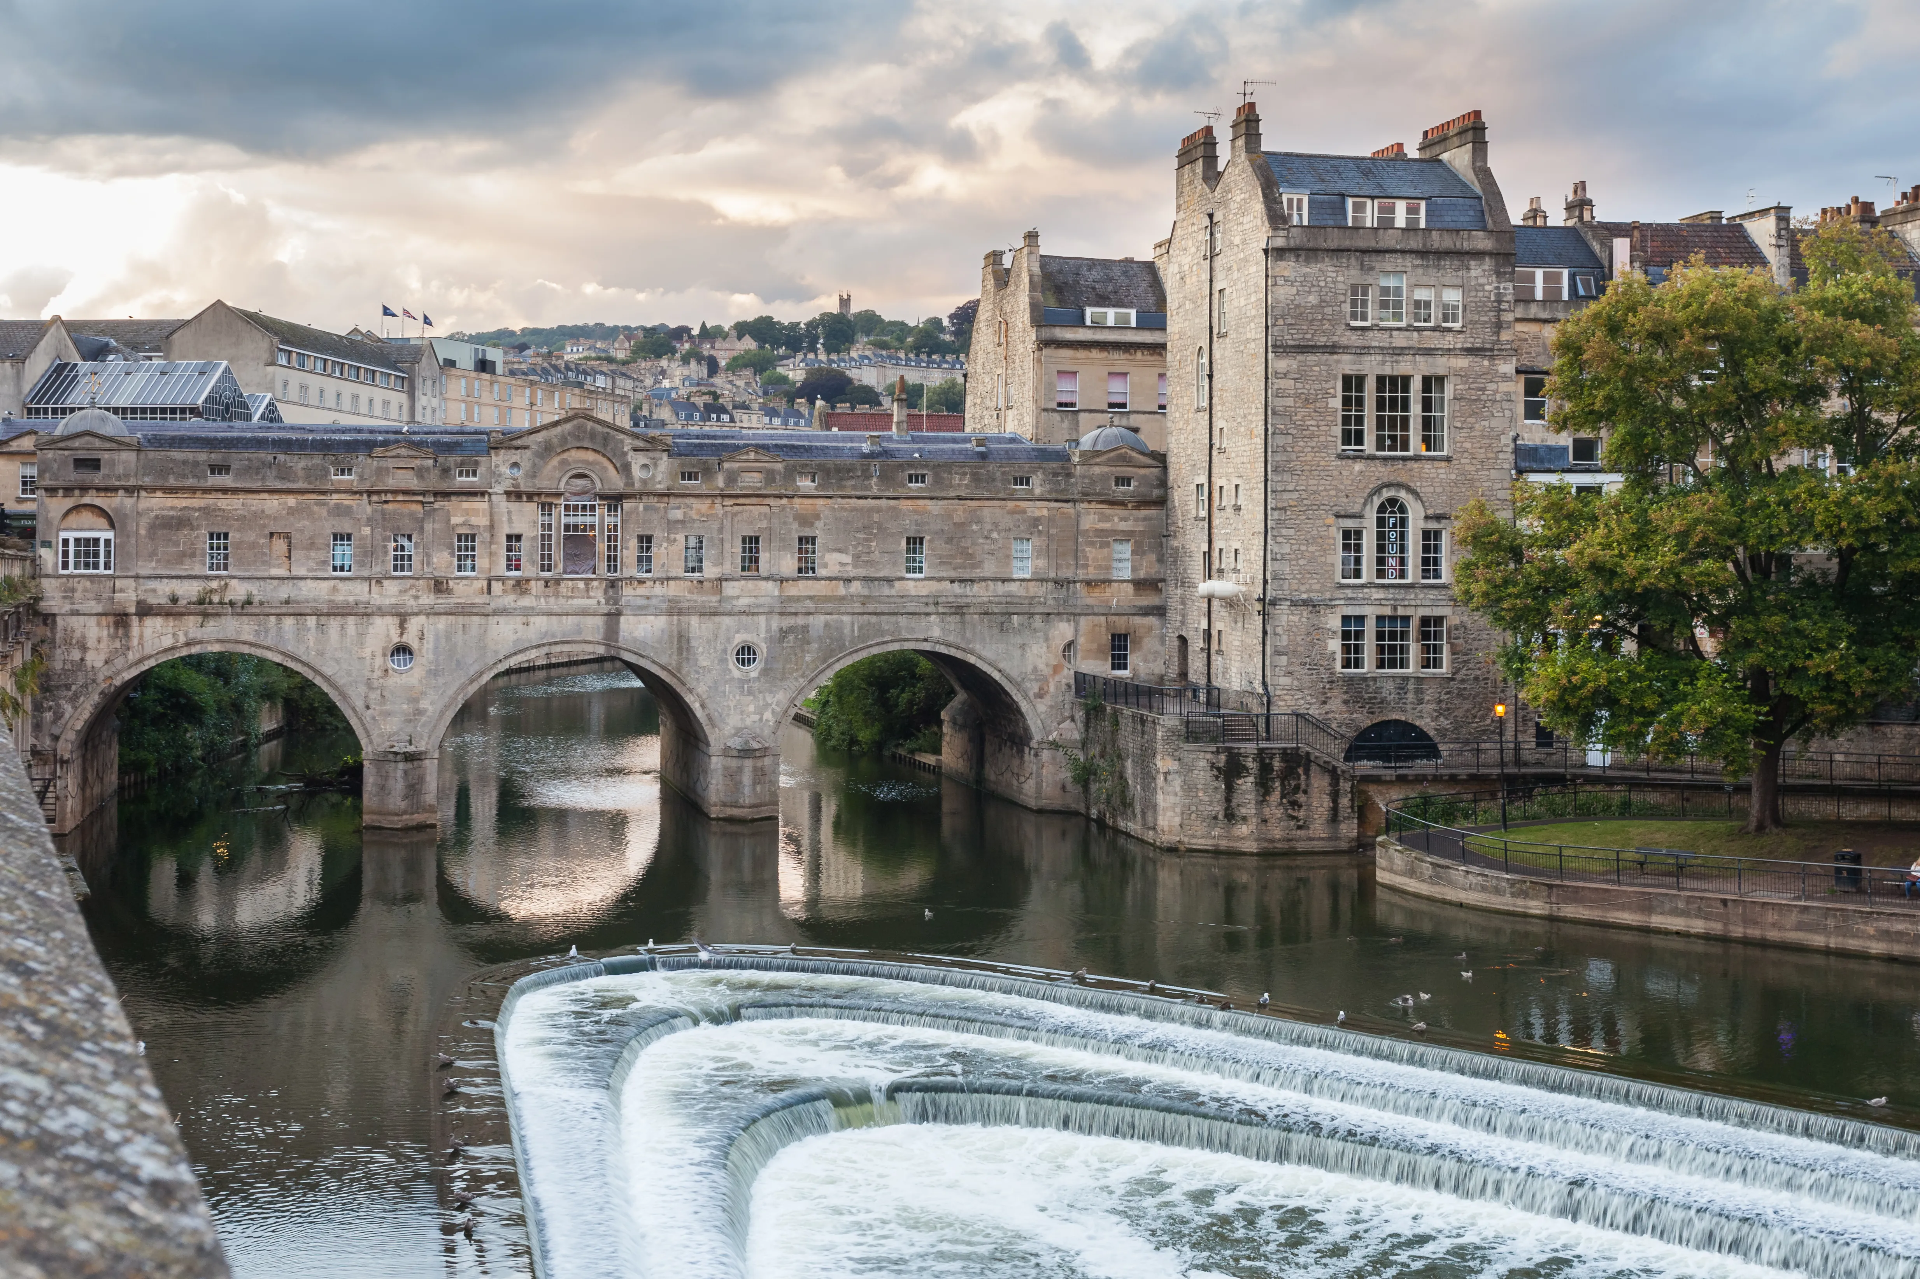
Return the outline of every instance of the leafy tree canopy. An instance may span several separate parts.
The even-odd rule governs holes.
[[[798,388],[798,395],[811,402],[825,399],[828,403],[841,402],[853,380],[847,373],[837,369],[816,367],[808,369]]]
[[[878,407],[881,403],[881,396],[874,388],[862,383],[856,383],[849,386],[842,397],[842,401],[856,407]]]
[[[1920,465],[1913,423],[1920,364],[1911,284],[1895,275],[1885,235],[1843,226],[1821,230],[1804,244],[1810,282],[1789,294],[1762,273],[1690,263],[1657,287],[1632,274],[1559,327],[1550,389],[1558,431],[1606,436],[1605,464],[1625,481],[1607,496],[1575,495],[1564,485],[1518,485],[1510,521],[1477,500],[1462,514],[1460,596],[1508,636],[1498,660],[1547,723],[1581,740],[1668,757],[1695,750],[1755,779],[1750,830],[1780,825],[1776,774],[1789,740],[1836,733],[1863,719],[1878,700],[1909,691],[1920,656]],[[1823,469],[1826,456],[1848,461],[1850,468]]]
[[[941,413],[956,413],[964,411],[964,385],[956,378],[949,378],[929,386],[909,382],[907,389],[907,402],[910,409]]]
[[[120,769],[137,775],[162,773],[214,763],[260,740],[261,706],[278,700],[291,727],[319,730],[345,728],[348,722],[323,691],[298,673],[255,656],[210,652],[160,663],[141,678],[120,708]]]
[[[869,753],[899,742],[911,749],[938,750],[941,713],[954,696],[953,686],[930,661],[914,652],[899,651],[879,654],[850,664],[835,674],[814,700],[816,741],[830,749]]]
[[[725,367],[729,371],[750,370],[759,374],[763,374],[773,369],[781,357],[779,352],[762,348],[737,354],[728,360]]]

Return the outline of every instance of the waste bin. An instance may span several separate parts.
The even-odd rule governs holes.
[[[1862,884],[1862,858],[1860,853],[1851,849],[1843,849],[1837,851],[1833,856],[1835,867],[1834,876],[1836,891],[1860,891]]]

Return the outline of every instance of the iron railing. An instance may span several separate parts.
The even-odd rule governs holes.
[[[1517,772],[1549,772],[1607,777],[1641,777],[1653,779],[1723,781],[1723,768],[1717,759],[1695,755],[1661,759],[1610,751],[1590,750],[1564,742],[1546,746],[1508,741],[1504,746],[1497,740],[1439,741],[1429,745],[1385,745],[1352,747],[1350,763],[1363,772],[1406,772],[1429,771],[1491,773],[1502,767]],[[1818,782],[1827,784],[1920,785],[1920,755],[1788,751],[1782,755],[1779,777],[1784,781]]]
[[[1270,712],[1215,711],[1211,712],[1189,712],[1184,717],[1184,737],[1188,743],[1269,745],[1303,748],[1339,762],[1345,747],[1345,738],[1323,721],[1305,712]]]
[[[1208,685],[1153,685],[1081,672],[1074,672],[1074,696],[1081,701],[1094,696],[1104,704],[1126,707],[1158,715],[1181,714],[1191,711],[1218,710],[1222,703],[1220,687]]]
[[[1645,782],[1524,788],[1509,791],[1414,795],[1387,803],[1385,832],[1409,847],[1446,860],[1514,876],[1829,903],[1861,896],[1881,905],[1906,904],[1920,909],[1920,884],[1910,884],[1905,867],[1873,867],[1850,862],[1808,862],[1712,854],[1673,848],[1612,848],[1530,840],[1510,829],[1491,829],[1496,823],[1600,816],[1745,817],[1751,793],[1745,787],[1728,785],[1706,788],[1681,782]],[[1843,820],[1920,820],[1920,798],[1881,791],[1862,794],[1791,792],[1781,794],[1785,815]]]

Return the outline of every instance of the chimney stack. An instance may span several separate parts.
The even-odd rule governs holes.
[[[907,416],[907,394],[904,373],[897,377],[892,406],[893,418],[893,435],[898,439],[906,439],[909,435]]]
[[[1216,184],[1218,175],[1217,146],[1213,126],[1209,124],[1183,138],[1176,156],[1176,172],[1186,169],[1190,165],[1198,164],[1200,180],[1210,188]]]
[[[1233,121],[1230,144],[1230,154],[1235,156],[1258,155],[1261,151],[1260,120],[1256,104],[1248,99],[1237,108]]]
[[[1580,180],[1573,184],[1572,192],[1565,204],[1564,225],[1570,225],[1595,222],[1594,202],[1588,197],[1586,180]]]
[[[1542,205],[1542,197],[1536,196],[1531,198],[1529,206],[1522,216],[1522,224],[1531,227],[1546,227],[1548,223],[1548,216]]]
[[[1396,142],[1372,152],[1370,157],[1380,159],[1407,159],[1404,143]]]

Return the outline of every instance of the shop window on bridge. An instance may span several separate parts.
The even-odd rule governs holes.
[[[59,538],[59,571],[64,574],[110,574],[114,571],[113,552],[114,533],[109,530],[78,530],[69,532],[63,531]]]

